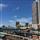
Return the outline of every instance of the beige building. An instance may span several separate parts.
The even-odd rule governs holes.
[[[33,0],[32,7],[32,23],[34,24],[38,24],[39,23],[38,20],[38,2],[35,0],[34,2]]]
[[[40,0],[34,0],[32,4],[32,27],[36,29],[38,29],[38,25],[36,24],[40,24]]]
[[[40,0],[38,0],[38,9],[39,21],[39,25],[40,23]]]

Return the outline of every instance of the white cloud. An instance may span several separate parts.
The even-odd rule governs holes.
[[[9,25],[13,27],[17,27],[15,25],[16,21],[12,20],[9,20]]]
[[[23,18],[17,19],[17,21],[25,23],[28,22],[29,24],[32,20],[32,18],[30,17],[28,18]]]
[[[6,7],[8,6],[5,4],[0,4],[0,10],[1,10]]]
[[[24,17],[16,19],[16,21],[14,20],[9,20],[9,23],[13,26],[15,27],[16,23],[17,20],[18,22],[19,20],[20,24],[24,25],[22,24],[26,25],[23,23],[27,23],[27,22],[31,24],[32,22],[32,18],[31,17],[27,18]]]
[[[7,7],[7,5],[5,4],[0,4],[0,7]]]
[[[17,16],[13,16],[16,18],[17,18]]]
[[[21,7],[16,7],[16,10],[19,10],[20,8]]]
[[[2,25],[4,24],[0,24],[0,27],[4,26]]]
[[[9,20],[9,22],[15,22],[13,20]]]

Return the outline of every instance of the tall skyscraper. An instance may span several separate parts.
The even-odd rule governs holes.
[[[38,24],[39,23],[38,20],[38,2],[37,1],[33,1],[32,8],[32,19],[33,17],[32,22],[34,24]]]
[[[16,22],[16,28],[19,24],[19,22]]]
[[[40,0],[38,0],[38,11],[39,21],[39,25],[40,23]]]
[[[40,16],[39,5],[39,0],[33,0],[32,7],[32,28],[33,26],[36,30],[38,26],[39,25],[36,25],[40,23],[39,21],[40,17],[38,16]]]

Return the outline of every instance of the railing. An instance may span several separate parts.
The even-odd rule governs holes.
[[[33,38],[30,38],[17,35],[8,34],[7,33],[3,39],[4,40],[37,40],[37,39],[40,40],[40,36],[39,39],[38,39],[36,35],[33,35]]]
[[[30,40],[28,39],[30,38],[21,36],[17,35],[14,35],[9,34],[5,35],[4,39],[7,40]]]

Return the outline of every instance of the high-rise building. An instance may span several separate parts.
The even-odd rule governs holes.
[[[32,28],[33,26],[36,30],[38,26],[39,25],[36,25],[40,23],[40,2],[39,4],[40,1],[38,0],[33,0],[32,7]]]
[[[16,22],[16,28],[19,24],[19,22]]]
[[[33,0],[32,9],[32,19],[33,17],[32,22],[34,24],[38,24],[39,23],[38,20],[38,2],[34,1]]]
[[[39,21],[39,25],[40,23],[40,0],[38,0],[38,11]]]
[[[25,26],[28,27],[28,23],[25,23]]]

